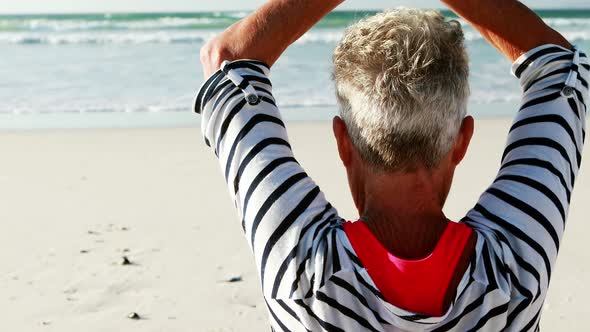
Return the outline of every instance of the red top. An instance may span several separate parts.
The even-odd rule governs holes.
[[[373,281],[384,297],[388,302],[402,309],[435,317],[443,316],[444,299],[458,263],[463,254],[473,229],[462,223],[449,222],[432,253],[424,259],[416,260],[407,260],[401,259],[388,252],[361,220],[354,223],[348,222],[344,224],[344,229],[351,244]]]

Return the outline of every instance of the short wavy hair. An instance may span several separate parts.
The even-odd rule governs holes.
[[[468,77],[469,73],[468,58],[464,43],[464,36],[459,21],[447,21],[439,11],[402,8],[385,12],[366,18],[347,28],[333,55],[333,75],[341,116],[345,122],[352,142],[364,160],[378,169],[389,171],[410,171],[420,164],[431,168],[436,167],[452,147],[459,131],[462,121],[466,114],[469,89]]]

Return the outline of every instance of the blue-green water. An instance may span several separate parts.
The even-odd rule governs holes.
[[[190,113],[192,99],[203,79],[198,60],[199,49],[207,40],[248,13],[242,12],[210,12],[201,13],[103,14],[65,15],[24,15],[0,16],[0,128],[180,126],[196,124],[197,118]],[[361,18],[374,13],[367,11],[333,12],[290,48],[274,67],[272,73],[276,97],[287,119],[303,120],[326,119],[336,112],[336,104],[330,80],[331,54],[345,27]],[[480,117],[508,116],[513,113],[518,103],[519,89],[517,80],[509,75],[510,65],[470,27],[464,24],[465,32],[472,68],[471,80],[472,92],[470,107],[473,114]],[[555,10],[538,12],[546,21],[573,42],[586,49],[590,49],[590,10]]]

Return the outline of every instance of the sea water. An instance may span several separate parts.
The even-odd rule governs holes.
[[[248,14],[244,12],[207,12],[194,13],[34,15],[0,16],[0,128],[141,127],[194,126],[199,118],[191,112],[192,101],[204,78],[199,63],[199,51],[203,44],[226,27]],[[327,120],[338,112],[331,80],[331,54],[347,26],[362,18],[375,13],[367,11],[333,12],[288,49],[273,68],[271,76],[278,104],[287,120]],[[519,106],[519,81],[510,75],[510,63],[484,41],[474,29],[463,22],[471,65],[471,84],[470,113],[478,117],[505,117],[514,114]],[[590,10],[554,10],[538,12],[544,20],[586,51],[590,51]]]

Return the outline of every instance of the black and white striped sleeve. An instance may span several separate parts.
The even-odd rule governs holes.
[[[526,305],[510,309],[508,325],[515,324],[535,326],[530,315],[521,314],[525,307],[536,306],[540,309],[545,296],[564,230],[574,183],[580,166],[585,133],[585,122],[588,100],[589,62],[585,54],[577,49],[571,50],[555,45],[544,45],[528,52],[517,60],[513,67],[513,73],[520,78],[523,94],[521,106],[510,130],[499,173],[494,182],[466,217],[466,222],[490,239],[494,239],[496,248],[500,248],[499,257],[503,258],[512,287],[511,292],[517,292],[524,298],[530,298]]]
[[[205,82],[198,93],[195,103],[195,112],[202,114],[201,125],[205,141],[214,151],[217,156],[231,196],[235,204],[248,242],[253,251],[264,294],[267,299],[292,299],[303,298],[324,279],[324,258],[330,246],[324,235],[339,222],[335,209],[327,202],[319,188],[307,175],[294,157],[287,136],[286,130],[273,97],[268,67],[264,63],[250,60],[223,63],[222,69]]]

